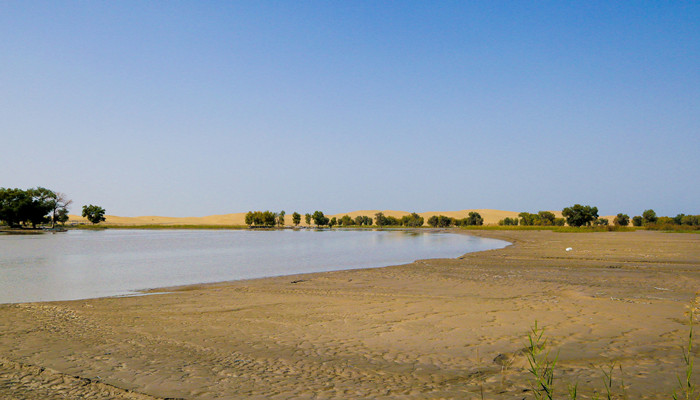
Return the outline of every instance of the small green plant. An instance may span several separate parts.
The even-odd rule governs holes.
[[[541,399],[553,400],[554,396],[553,390],[554,370],[559,355],[552,360],[549,359],[549,352],[546,348],[547,339],[543,339],[544,329],[539,327],[536,320],[528,336],[528,345],[526,354],[529,365],[528,371],[532,374],[533,380],[531,383],[533,394],[536,400],[543,400]]]
[[[684,360],[686,366],[685,371],[685,377],[684,382],[679,375],[678,378],[678,382],[681,393],[680,396],[674,389],[673,396],[673,400],[679,400],[683,399],[688,400],[695,400],[700,399],[700,395],[695,395],[696,386],[692,381],[693,368],[694,360],[692,354],[693,329],[695,320],[694,315],[698,311],[700,304],[700,300],[696,294],[695,298],[688,307],[689,323],[689,330],[687,350],[682,348]]]

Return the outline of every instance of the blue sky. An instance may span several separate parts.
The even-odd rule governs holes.
[[[624,212],[634,216],[651,207],[660,215],[700,214],[700,2],[536,2],[214,1],[24,2],[0,2],[0,187],[46,187],[69,194],[76,214],[82,204],[98,204],[114,215],[200,216],[261,209],[334,213],[364,209],[394,209],[420,212],[488,208],[518,211],[558,210],[576,203],[596,205],[602,215]]]

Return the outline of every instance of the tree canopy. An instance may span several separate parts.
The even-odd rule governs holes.
[[[267,227],[274,227],[278,221],[278,214],[270,211],[249,211],[245,217],[245,223],[250,226]]]
[[[105,221],[105,211],[102,207],[94,205],[84,205],[82,209],[82,216],[88,219],[91,223],[96,224],[100,222]]]
[[[562,215],[566,218],[567,225],[577,227],[584,226],[590,226],[592,222],[598,218],[598,211],[597,207],[592,207],[587,205],[583,206],[579,204],[575,204],[574,206],[564,208],[562,211]]]
[[[315,211],[311,217],[313,219],[314,223],[317,227],[322,226],[329,225],[330,221],[329,218],[326,217],[323,212],[319,211]]]
[[[0,221],[11,227],[26,225],[30,225],[35,228],[40,224],[60,222],[67,221],[68,206],[72,203],[64,194],[58,193],[42,187],[24,190],[15,188],[0,188]]]
[[[297,226],[300,224],[301,220],[301,215],[297,212],[295,211],[292,215],[292,221],[295,226]]]

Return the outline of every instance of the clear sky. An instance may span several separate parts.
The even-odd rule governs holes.
[[[361,209],[390,209],[421,212],[489,208],[517,211],[560,210],[575,203],[597,205],[602,215],[624,212],[634,216],[651,207],[660,215],[700,214],[700,1],[540,1],[254,1],[2,1],[0,7],[0,187],[45,187],[68,194],[75,202],[71,211],[79,214],[82,204],[98,204],[114,215],[198,216],[260,210],[339,213]]]

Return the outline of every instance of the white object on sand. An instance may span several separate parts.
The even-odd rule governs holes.
[[[565,249],[567,252],[571,251],[574,249],[570,247],[569,247]]]

